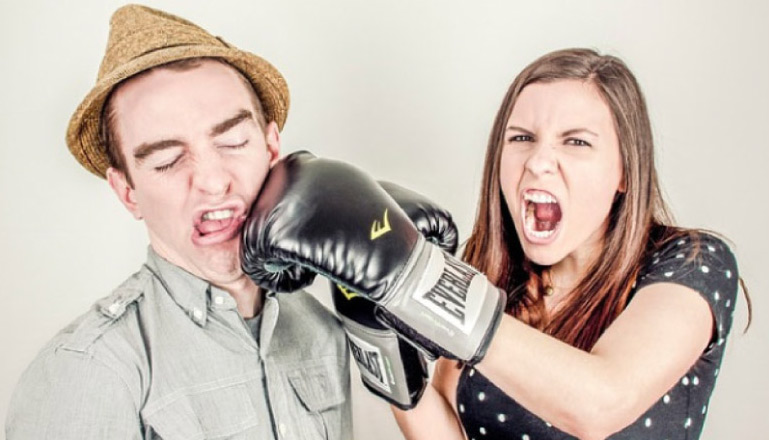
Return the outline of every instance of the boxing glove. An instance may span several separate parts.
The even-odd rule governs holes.
[[[411,409],[417,404],[427,384],[428,373],[426,361],[416,348],[398,336],[396,332],[376,319],[376,303],[348,291],[342,286],[330,281],[333,302],[347,334],[351,351],[360,371],[362,382],[370,391],[403,410]],[[419,194],[389,182],[379,182],[380,186],[388,193],[405,212],[421,234],[447,252],[454,254],[457,247],[457,229],[448,211],[442,209],[423,196]]]
[[[258,285],[269,290],[284,291],[286,278],[300,277],[302,282],[312,283],[313,272],[321,274],[345,288],[377,303],[386,313],[387,323],[402,335],[431,354],[460,360],[473,364],[482,359],[502,316],[505,299],[504,293],[491,284],[485,276],[453,256],[443,252],[423,237],[395,201],[367,174],[344,162],[318,158],[307,152],[299,152],[287,156],[272,168],[244,224],[242,247],[242,268]]]

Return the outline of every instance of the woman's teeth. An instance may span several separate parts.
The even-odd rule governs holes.
[[[537,231],[527,226],[527,230],[530,235],[536,238],[544,239],[550,237],[555,231],[555,229],[553,230]]]
[[[529,202],[538,203],[557,203],[556,199],[552,196],[550,194],[538,192],[529,192],[524,194],[524,200]]]

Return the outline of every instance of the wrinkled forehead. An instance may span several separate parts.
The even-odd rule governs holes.
[[[257,117],[260,125],[264,126],[264,115],[263,108],[252,83],[236,68],[221,58],[201,57],[179,60],[151,68],[141,72],[119,83],[112,91],[105,105],[105,116],[110,118],[112,123],[118,115],[116,111],[116,101],[128,94],[126,90],[130,91],[147,87],[154,87],[154,93],[162,93],[178,84],[175,77],[181,77],[199,70],[218,72],[218,76],[224,78],[233,83],[232,94],[228,99],[236,99],[245,96],[249,99],[251,108]],[[171,78],[165,82],[148,79],[157,76]],[[192,89],[201,87],[193,84]],[[236,82],[240,86],[235,86]]]
[[[614,118],[610,108],[597,86],[591,80],[569,80],[542,81],[529,84],[522,89],[515,101],[507,125],[525,126],[529,129],[559,129],[566,130],[578,128],[589,128],[614,133],[615,129]]]
[[[209,85],[213,82],[226,83],[232,83],[233,91],[237,90],[238,94],[244,93],[258,99],[252,85],[237,69],[226,62],[215,58],[192,58],[154,67],[131,77],[121,82],[112,92],[113,97],[127,94],[126,90],[133,91],[144,88],[154,88],[154,93],[160,93],[167,89],[172,89],[176,87],[190,86],[194,89],[205,84]]]
[[[119,140],[124,153],[130,152],[138,144],[170,138],[183,139],[207,135],[215,125],[247,110],[256,121],[252,88],[242,82],[236,69],[215,61],[205,61],[199,65],[185,70],[160,68],[127,82],[114,94],[111,109],[112,127]]]

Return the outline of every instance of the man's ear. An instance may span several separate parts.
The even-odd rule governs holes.
[[[139,220],[143,218],[139,207],[135,199],[133,187],[130,185],[124,172],[118,170],[112,167],[109,167],[106,173],[107,181],[121,202],[134,217],[135,219]]]
[[[266,126],[265,133],[265,138],[268,152],[270,159],[269,165],[271,168],[279,160],[280,156],[280,133],[276,122],[272,121]]]

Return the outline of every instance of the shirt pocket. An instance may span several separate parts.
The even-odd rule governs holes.
[[[159,437],[166,440],[187,439],[214,439],[227,438],[231,439],[250,438],[258,421],[257,415],[245,383],[239,383],[230,385],[208,384],[186,390],[144,418],[145,423]]]
[[[305,439],[335,439],[341,436],[344,413],[343,409],[346,398],[346,392],[348,384],[343,378],[341,372],[342,368],[335,358],[317,360],[287,373],[288,381],[296,396],[301,410],[297,415],[300,419],[300,423]]]

